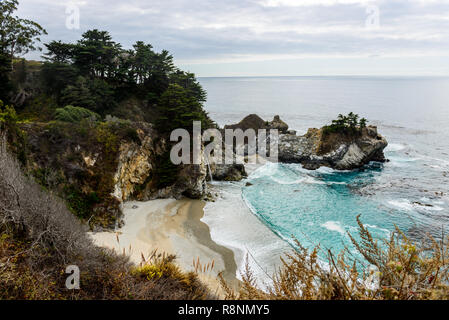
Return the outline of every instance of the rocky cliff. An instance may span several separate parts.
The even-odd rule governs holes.
[[[313,170],[325,166],[339,170],[348,170],[359,168],[372,161],[386,162],[383,151],[388,144],[385,138],[377,132],[377,127],[372,126],[364,127],[358,127],[351,130],[331,132],[324,127],[320,129],[309,129],[305,135],[301,136],[296,135],[296,131],[288,130],[289,126],[276,115],[272,122],[265,121],[256,115],[249,115],[238,124],[227,126],[224,128],[235,129],[239,128],[243,130],[252,129],[256,130],[263,129],[278,129],[280,134],[278,142],[279,150],[279,161],[286,163],[301,163],[305,168]]]
[[[301,163],[307,169],[317,169],[322,166],[333,168],[339,170],[349,170],[361,167],[372,161],[386,162],[383,151],[388,144],[385,138],[378,134],[376,126],[369,126],[360,130],[360,132],[350,134],[346,133],[327,133],[322,129],[310,129],[306,135],[302,136],[298,136],[290,134],[280,135],[279,140],[279,161],[289,163]]]
[[[120,223],[122,203],[131,199],[146,200],[171,197],[178,198],[185,196],[197,199],[205,197],[207,192],[206,182],[209,178],[209,167],[215,180],[240,180],[245,174],[243,166],[207,164],[203,157],[201,165],[183,165],[175,167],[165,157],[170,152],[170,145],[150,124],[143,122],[113,122],[77,124],[56,122],[52,123],[31,123],[21,125],[27,137],[27,170],[43,187],[56,193],[66,200],[70,209],[81,218],[87,220],[95,228],[103,227],[110,228]],[[164,171],[164,167],[170,168]]]

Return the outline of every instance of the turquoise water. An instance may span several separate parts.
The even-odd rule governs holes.
[[[282,164],[268,164],[254,173],[249,179],[253,186],[243,188],[243,196],[255,214],[262,220],[278,235],[293,245],[293,238],[298,239],[303,246],[312,247],[319,245],[323,249],[330,249],[334,252],[339,252],[346,247],[353,249],[348,232],[358,239],[356,216],[361,215],[364,224],[376,238],[387,238],[395,225],[406,230],[416,225],[413,218],[394,208],[384,204],[380,199],[359,194],[356,190],[365,185],[372,183],[381,173],[381,165],[372,165],[360,171],[339,172],[327,169],[321,169],[317,171],[305,171],[300,165]],[[355,254],[355,250],[350,251]]]
[[[390,161],[384,164],[373,163],[360,170],[340,172],[325,168],[315,171],[308,171],[295,164],[269,164],[257,170],[247,179],[254,185],[241,188],[243,197],[255,215],[280,237],[291,244],[293,236],[308,248],[320,244],[322,248],[338,252],[347,246],[354,251],[346,232],[357,235],[356,216],[360,214],[362,221],[376,238],[386,238],[396,225],[414,240],[420,240],[428,234],[438,238],[449,225],[449,78],[315,77],[291,77],[287,78],[213,78],[199,79],[209,94],[206,108],[220,125],[235,123],[250,113],[256,113],[269,120],[278,113],[290,126],[301,134],[311,127],[320,127],[341,113],[352,111],[368,118],[390,142],[385,154]]]

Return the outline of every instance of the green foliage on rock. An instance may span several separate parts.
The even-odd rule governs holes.
[[[9,56],[5,54],[0,52],[0,98],[4,101],[8,101],[9,93],[10,93],[12,89],[12,85],[11,83],[9,74],[11,70],[11,60]]]
[[[332,121],[332,124],[324,127],[322,131],[326,134],[331,133],[341,133],[354,134],[359,132],[366,127],[367,121],[365,118],[359,119],[359,115],[351,112],[346,116],[339,114],[337,119]]]
[[[170,158],[170,151],[163,153],[163,155],[159,157],[158,162],[155,168],[154,173],[157,182],[156,185],[157,188],[160,189],[173,185],[177,181],[180,168],[179,166],[173,164]]]
[[[208,122],[209,127],[212,123],[204,111],[202,104],[206,99],[206,94],[193,73],[184,72],[175,67],[173,63],[173,58],[168,51],[155,52],[152,45],[138,40],[130,50],[123,49],[121,45],[113,41],[111,35],[107,32],[94,29],[85,32],[77,43],[64,43],[60,41],[54,41],[46,44],[47,51],[45,56],[47,60],[42,69],[42,76],[45,92],[55,95],[60,103],[64,105],[74,105],[94,111],[103,116],[110,114],[126,115],[127,113],[116,108],[124,101],[135,97],[147,103],[140,104],[141,112],[152,115],[152,122],[161,122],[180,106],[169,103],[166,98],[174,94],[174,86],[178,90],[176,99],[182,104],[181,116],[174,122],[184,124],[191,119]]]
[[[60,108],[56,109],[55,114],[55,119],[60,121],[69,122],[79,122],[83,119],[92,119],[90,120],[95,121],[100,118],[99,115],[87,109],[79,107],[75,107],[70,105],[63,108]]]
[[[69,186],[64,189],[65,195],[67,202],[68,208],[77,216],[82,219],[89,219],[93,214],[92,207],[100,202],[100,198],[98,196],[95,192],[91,192],[87,194],[83,193],[77,188],[73,186]]]
[[[111,87],[104,81],[100,79],[87,79],[81,76],[79,76],[73,85],[68,85],[61,93],[61,102],[67,105],[74,105],[88,109],[97,112],[101,113],[107,109],[114,106],[115,104],[113,96],[114,93]]]
[[[8,105],[4,105],[3,101],[1,99],[0,101],[0,125],[3,127],[14,125],[16,124],[18,118],[15,110],[14,107]]]
[[[43,84],[43,89],[46,93],[57,96],[59,98],[63,91],[67,86],[75,84],[78,77],[78,71],[73,65],[61,62],[56,62],[52,63],[48,62],[45,62],[42,67],[41,73],[41,77]]]
[[[0,133],[5,131],[11,150],[16,154],[18,159],[22,165],[25,165],[27,161],[26,150],[26,136],[23,130],[20,129],[18,125],[18,117],[16,112],[13,106],[8,105],[4,105],[3,101],[0,99]]]
[[[141,144],[141,128],[146,135],[151,130],[157,138],[165,139],[171,130],[179,128],[191,129],[194,121],[201,121],[203,130],[215,126],[202,107],[207,95],[193,73],[185,72],[175,67],[172,54],[165,50],[158,52],[148,43],[139,40],[130,48],[123,48],[121,44],[114,41],[109,32],[95,29],[84,32],[78,41],[71,43],[55,41],[46,44],[45,61],[30,69],[29,61],[19,60],[17,55],[37,48],[38,34],[46,32],[30,21],[18,20],[24,28],[30,27],[29,37],[13,44],[14,34],[1,31],[0,70],[0,97],[9,95],[22,97],[17,118],[20,127],[30,134],[28,155],[31,164],[27,169],[41,185],[69,201],[71,207],[78,216],[85,217],[88,211],[96,211],[93,220],[107,220],[116,216],[118,206],[111,195],[114,190],[114,175],[117,170],[119,149],[124,142]],[[160,188],[169,186],[177,181],[180,168],[172,164],[167,154],[155,161],[159,163],[154,174],[154,181]],[[18,2],[14,0],[2,1],[3,12],[14,12]],[[92,201],[83,201],[93,192],[99,197],[99,203],[92,205]],[[8,82],[2,78],[24,85],[8,87]],[[160,154],[171,147],[161,144]],[[18,142],[16,150],[22,150],[26,159],[26,148],[20,148]],[[102,209],[106,213],[100,217]]]

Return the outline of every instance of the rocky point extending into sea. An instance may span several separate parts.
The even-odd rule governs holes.
[[[383,136],[379,134],[376,126],[370,126],[359,128],[352,132],[327,132],[324,127],[319,129],[315,128],[310,128],[305,135],[300,136],[293,130],[289,130],[289,126],[277,116],[270,122],[264,120],[257,115],[251,114],[237,124],[233,125],[225,126],[225,129],[240,129],[245,130],[252,129],[256,130],[265,129],[276,129],[279,131],[278,146],[278,157],[280,162],[285,163],[301,163],[305,169],[315,170],[323,166],[338,170],[350,170],[362,167],[372,161],[383,162],[387,161],[384,155],[384,149],[388,146],[388,142]]]

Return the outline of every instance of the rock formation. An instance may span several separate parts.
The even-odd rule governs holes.
[[[312,170],[325,166],[339,170],[348,170],[359,168],[372,161],[386,162],[383,151],[388,144],[385,138],[378,134],[377,127],[373,126],[358,128],[351,133],[345,132],[327,132],[325,128],[317,129],[309,129],[305,135],[301,136],[297,136],[295,130],[289,130],[289,126],[276,115],[272,122],[265,121],[256,115],[250,115],[237,124],[224,127],[226,128],[235,129],[239,128],[243,130],[252,129],[256,130],[263,129],[278,129],[280,134],[278,143],[279,147],[279,161],[286,163],[298,163],[302,164],[304,168]]]
[[[244,132],[248,129],[260,130],[261,129],[277,129],[281,133],[287,133],[289,126],[285,122],[281,120],[279,115],[276,115],[271,122],[263,120],[262,118],[255,114],[250,114],[237,124],[231,125],[226,125],[223,129],[242,129]]]
[[[211,164],[211,168],[212,174],[214,180],[223,181],[239,181],[243,179],[243,178],[247,176],[245,169],[245,166],[242,164],[234,164],[230,165],[222,164]]]
[[[287,134],[279,136],[279,161],[289,163],[301,163],[307,169],[313,170],[318,168],[324,166],[340,170],[349,170],[362,167],[372,161],[386,162],[383,151],[388,144],[385,138],[377,133],[377,128],[373,126],[369,126],[354,134],[336,133],[327,134],[321,129],[310,129],[306,135],[300,136]]]
[[[275,129],[279,130],[280,133],[287,133],[289,128],[289,127],[285,122],[281,120],[279,115],[276,115],[273,120],[273,121],[269,123],[269,128],[271,129]]]
[[[149,123],[141,122],[129,123],[129,128],[136,133],[130,137],[120,133],[120,123],[116,130],[113,123],[92,127],[90,132],[84,132],[84,127],[77,124],[61,123],[54,126],[40,123],[25,124],[21,127],[26,133],[28,149],[27,171],[37,178],[44,187],[52,190],[68,201],[74,212],[88,220],[90,216],[83,216],[83,212],[95,212],[95,217],[90,221],[93,225],[111,228],[120,220],[122,203],[131,200],[139,200],[143,201],[162,198],[180,198],[184,196],[196,199],[204,198],[207,194],[208,166],[204,156],[200,165],[180,165],[172,182],[162,188],[158,182],[158,169],[161,157],[169,151],[170,145]],[[217,165],[213,163],[209,165],[214,180],[237,181],[242,179],[246,173],[243,165]]]

